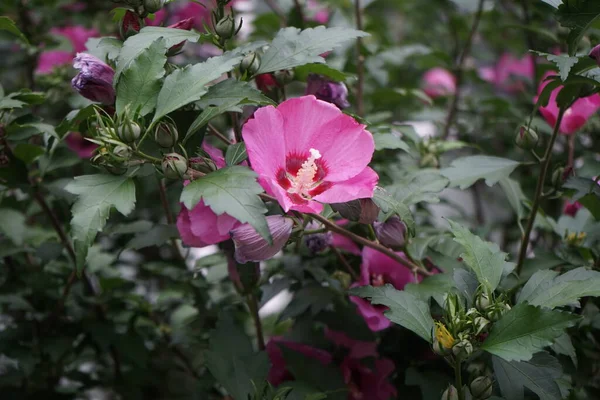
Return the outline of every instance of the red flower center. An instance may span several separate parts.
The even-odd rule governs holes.
[[[282,188],[287,191],[289,196],[295,204],[303,203],[322,192],[332,185],[328,182],[322,182],[327,174],[327,168],[321,158],[320,151],[311,148],[308,154],[302,154],[292,153],[287,155],[285,169],[281,168],[277,173],[277,181]]]

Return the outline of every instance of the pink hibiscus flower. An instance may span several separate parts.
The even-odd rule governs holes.
[[[566,110],[559,129],[562,134],[573,134],[582,128],[586,123],[590,117],[597,113],[600,108],[600,94],[594,94],[594,95],[578,99],[570,108]],[[558,94],[563,86],[559,86],[552,91],[547,106],[538,108],[540,112],[550,126],[554,127],[558,118],[559,108],[556,101]],[[534,102],[537,102],[538,97],[549,82],[545,79],[557,73],[548,71],[543,77],[540,85],[538,89],[538,96],[534,97]]]
[[[429,70],[423,75],[422,82],[422,86],[424,91],[429,97],[434,98],[446,96],[454,94],[456,90],[456,78],[451,72],[443,68],[437,67]]]
[[[94,143],[87,140],[78,132],[71,132],[65,137],[65,141],[68,147],[77,154],[80,158],[85,159],[91,158],[95,151],[98,146]]]
[[[281,337],[272,337],[266,346],[266,351],[271,362],[271,367],[268,374],[268,380],[272,385],[277,386],[285,381],[293,380],[293,376],[286,368],[284,356],[280,347],[284,346],[292,350],[300,353],[309,358],[317,360],[323,365],[327,365],[331,363],[333,359],[332,355],[326,351],[304,344],[288,340]]]
[[[95,29],[88,29],[82,26],[76,25],[60,28],[52,28],[50,32],[56,35],[63,36],[70,40],[73,48],[72,52],[60,50],[55,50],[45,51],[40,54],[35,72],[38,74],[44,74],[52,72],[53,69],[58,66],[70,64],[75,54],[86,50],[85,42],[90,38],[99,36],[99,32]]]
[[[582,208],[582,204],[576,201],[572,202],[570,201],[566,201],[566,202],[563,209],[563,214],[573,217],[577,214],[578,210]]]
[[[313,21],[320,24],[327,24],[329,17],[329,10],[325,7],[320,4],[317,0],[308,0],[306,4],[309,16],[305,18],[309,21]]]
[[[305,96],[285,101],[276,108],[272,106],[263,107],[255,112],[254,117],[243,126],[243,135],[251,165],[259,177],[259,181],[268,193],[276,197],[279,203],[286,212],[291,209],[303,212],[320,212],[323,207],[321,203],[339,203],[361,198],[371,198],[378,179],[377,174],[367,166],[371,159],[374,151],[374,143],[372,135],[364,127],[349,116],[344,114],[334,105],[318,100],[313,96]]]
[[[505,90],[511,92],[524,91],[523,79],[529,80],[533,80],[535,74],[534,61],[532,54],[528,54],[519,59],[506,51],[500,58],[495,66],[480,68],[478,72],[481,78],[493,84],[499,89]]]
[[[358,282],[354,283],[351,287],[355,287],[368,285],[377,286],[382,286],[386,284],[390,284],[401,291],[407,283],[416,283],[417,280],[410,269],[400,264],[396,261],[381,253],[368,247],[364,247],[362,251],[361,278]],[[389,327],[392,323],[383,314],[387,307],[380,305],[372,305],[369,301],[352,295],[349,299],[357,305],[359,313],[363,316],[367,324],[372,331],[379,331]]]

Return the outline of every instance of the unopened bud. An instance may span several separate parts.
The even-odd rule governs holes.
[[[236,26],[235,21],[232,16],[228,15],[217,22],[215,26],[215,32],[220,38],[224,39],[228,39],[232,38],[235,34]]]
[[[447,348],[434,336],[433,340],[432,347],[433,352],[441,356],[445,356],[449,354],[451,350]]]
[[[279,70],[281,71],[277,71],[273,74],[277,83],[281,86],[285,85],[293,81],[294,77],[294,73],[293,70]]]
[[[249,262],[257,262],[266,260],[272,257],[280,251],[285,245],[290,237],[293,225],[293,220],[279,215],[266,216],[268,227],[272,237],[272,245],[269,244],[260,234],[256,232],[255,228],[248,224],[243,224],[235,228],[231,232],[231,237],[235,245],[235,257],[237,261],[242,264]]]
[[[374,222],[374,228],[378,241],[385,246],[394,249],[404,246],[405,242],[406,227],[399,217],[393,215],[384,222]]]
[[[125,40],[131,36],[139,32],[142,26],[142,21],[140,17],[135,13],[130,10],[127,10],[121,22],[120,29],[120,34],[122,39]]]
[[[72,79],[71,84],[74,89],[87,99],[107,105],[111,105],[115,103],[116,93],[113,86],[113,81],[115,73],[114,69],[96,57],[89,54],[82,53],[78,53],[73,61],[73,67],[79,71],[77,75]]]
[[[260,64],[260,58],[257,53],[251,52],[245,56],[242,60],[240,64],[240,71],[243,74],[253,75],[259,70]]]
[[[493,386],[492,388],[493,383],[491,379],[487,376],[481,376],[474,379],[469,386],[471,394],[475,400],[484,400],[489,398],[492,394]]]
[[[450,385],[444,392],[442,395],[441,400],[459,400],[458,392],[456,388],[452,385]]]
[[[152,14],[157,12],[163,8],[164,4],[164,0],[143,0],[143,4],[145,11]]]
[[[462,340],[452,346],[452,351],[453,353],[457,358],[462,359],[466,358],[472,354],[474,349],[473,346],[470,341],[466,340]]]
[[[118,145],[113,150],[113,154],[120,158],[125,159],[129,159],[131,156],[132,152],[130,147],[126,146]]]
[[[480,316],[475,318],[473,322],[473,327],[475,332],[475,336],[486,332],[489,326],[490,322],[490,321]]]
[[[561,189],[564,182],[565,167],[559,167],[554,170],[554,171],[552,175],[552,185],[557,189]]]
[[[429,154],[426,154],[421,158],[420,165],[423,168],[438,168],[440,164],[439,161],[438,157],[431,153],[427,153]]]
[[[581,246],[585,241],[587,234],[584,232],[578,232],[580,233],[572,232],[566,232],[565,235],[564,239],[566,244],[570,246],[577,247]]]
[[[490,306],[491,302],[488,295],[486,293],[482,292],[477,297],[475,303],[476,308],[481,312],[485,312],[488,307]]]
[[[521,126],[519,129],[515,139],[515,142],[517,146],[525,150],[529,150],[534,149],[537,145],[539,139],[537,132],[533,129],[526,126]]]
[[[351,284],[352,284],[352,279],[351,275],[343,271],[337,270],[332,274],[332,278],[333,278],[339,281],[341,285],[344,290],[348,290],[349,289]]]
[[[139,138],[141,133],[141,129],[139,125],[132,121],[127,120],[117,128],[116,132],[119,139],[123,142],[128,144],[133,142]]]
[[[165,177],[169,179],[182,179],[187,171],[188,165],[187,159],[183,156],[179,154],[175,153],[169,153],[164,156],[162,163],[162,170]]]
[[[178,139],[178,131],[175,125],[171,123],[166,122],[162,122],[158,124],[155,130],[155,140],[160,147],[167,148],[171,148],[177,143]]]
[[[313,255],[321,252],[325,250],[332,244],[333,240],[333,234],[328,231],[323,232],[308,234],[303,236],[303,240],[306,246]],[[323,227],[313,222],[306,226],[306,230],[317,230]]]
[[[487,368],[486,367],[485,363],[480,361],[476,361],[469,363],[467,366],[467,372],[472,376],[480,376],[485,374]]]
[[[453,319],[458,316],[462,309],[463,308],[460,299],[458,295],[454,293],[448,293],[445,306],[447,314],[450,319]]]
[[[600,65],[600,45],[598,45],[594,47],[589,54],[589,57],[595,60],[599,67]]]

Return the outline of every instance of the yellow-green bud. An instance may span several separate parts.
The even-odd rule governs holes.
[[[152,14],[157,12],[163,8],[164,4],[164,0],[144,0],[143,6],[144,6],[145,11]]]
[[[132,121],[127,121],[117,128],[117,135],[119,139],[123,142],[128,144],[133,142],[139,138],[141,133],[141,129],[139,125]]]
[[[217,22],[215,26],[215,32],[220,38],[224,39],[228,39],[232,38],[235,34],[236,26],[235,21],[232,16],[228,15]]]
[[[260,58],[258,54],[251,52],[245,56],[242,60],[240,64],[240,70],[243,74],[247,73],[249,75],[254,75],[258,70],[260,66]]]
[[[476,308],[481,312],[484,312],[490,306],[491,302],[489,296],[485,293],[481,292],[477,297],[475,303]]]
[[[481,376],[474,379],[471,383],[469,387],[471,394],[475,400],[483,400],[487,399],[492,396],[493,386],[492,388],[493,383],[491,379],[487,376]]]
[[[177,143],[178,139],[178,131],[175,125],[171,123],[165,122],[160,122],[155,129],[155,140],[160,147],[167,148],[171,148]]]
[[[470,341],[466,340],[461,340],[453,346],[452,351],[455,356],[460,359],[462,359],[466,358],[472,354],[474,349],[473,346]]]
[[[187,159],[183,156],[179,154],[175,153],[169,153],[164,156],[162,163],[162,170],[165,177],[169,179],[182,179],[186,173],[188,168],[188,164]]]
[[[427,153],[429,154],[426,154],[421,158],[420,165],[423,168],[438,168],[440,164],[439,165],[439,161],[438,157],[431,153]]]
[[[526,126],[521,126],[518,131],[515,140],[516,145],[521,148],[526,150],[530,150],[536,147],[539,139],[537,132],[533,129]]]

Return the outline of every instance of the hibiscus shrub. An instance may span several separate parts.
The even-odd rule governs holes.
[[[600,399],[600,232],[600,45],[600,6],[597,0],[439,1],[237,0],[115,0],[111,1],[21,0],[0,4],[1,77],[0,98],[0,393],[1,399],[193,399],[276,400],[505,399]]]

